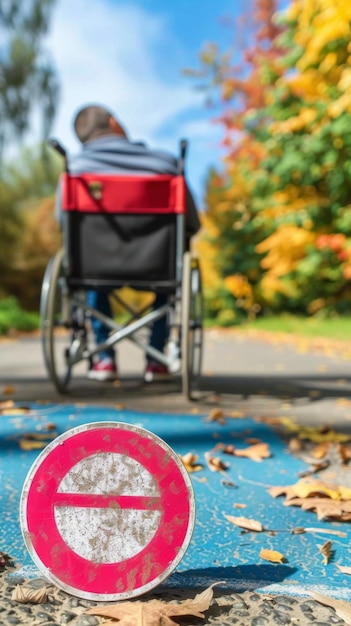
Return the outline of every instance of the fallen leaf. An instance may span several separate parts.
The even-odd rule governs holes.
[[[180,457],[188,473],[196,472],[199,471],[203,469],[203,465],[199,464],[196,463],[198,459],[197,455],[190,452]]]
[[[47,602],[47,588],[43,587],[39,589],[35,589],[21,585],[16,585],[16,586],[12,593],[12,600],[21,603],[26,603],[41,604]]]
[[[284,501],[284,506],[300,506],[302,510],[313,510],[317,515],[318,520],[327,519],[342,521],[351,521],[351,502],[349,501],[344,502],[332,500],[327,498],[297,498]]]
[[[297,423],[289,417],[273,418],[274,419],[279,419],[279,423],[289,432],[294,432],[301,439],[310,441],[315,443],[332,442],[345,442],[350,441],[351,435],[335,431],[328,426],[325,425],[317,427],[305,426]],[[269,421],[267,423],[275,423]]]
[[[301,439],[305,439],[311,441],[315,443],[330,442],[348,442],[351,438],[350,434],[342,433],[337,432],[330,428],[326,427],[322,427],[316,428],[303,426],[299,428],[299,432],[298,434]]]
[[[259,462],[266,458],[269,458],[271,455],[268,444],[264,443],[260,443],[248,447],[244,449],[235,449],[235,456],[248,458],[254,461]]]
[[[351,457],[351,446],[349,445],[345,445],[339,444],[338,448],[338,452],[341,459],[344,464],[348,463],[350,461]]]
[[[349,566],[342,566],[337,564],[336,567],[343,573],[349,575],[351,575],[351,567]]]
[[[277,551],[266,549],[261,549],[259,556],[264,560],[277,563],[282,563],[286,560],[285,559],[284,555]]]
[[[231,523],[241,528],[248,530],[259,532],[263,532],[263,527],[262,523],[256,520],[243,517],[242,516],[238,517],[233,516],[224,514],[224,517]]]
[[[11,567],[13,564],[11,557],[8,554],[1,551],[0,552],[0,569],[4,569],[7,567]]]
[[[301,472],[298,473],[299,477],[304,478],[311,476],[318,473],[323,470],[329,467],[331,461],[325,460],[318,463],[313,464],[310,468]]]
[[[331,444],[330,440],[329,441],[320,443],[316,446],[314,448],[311,452],[311,456],[316,459],[320,459],[324,458],[329,451]]]
[[[169,617],[190,616],[201,618],[205,617],[203,613],[210,607],[213,596],[213,587],[217,584],[223,583],[215,583],[201,593],[196,595],[194,599],[190,600],[185,600],[177,604],[169,603],[154,599],[147,602],[138,601],[134,602],[129,601],[121,603],[93,607],[85,612],[87,614],[96,615],[113,619],[110,621],[104,622],[104,626],[112,626],[116,624],[117,619],[119,626],[177,626],[177,623]]]
[[[5,408],[0,410],[1,415],[18,415],[27,414],[32,410],[28,407],[24,406],[16,406],[18,407],[9,408]]]
[[[332,549],[332,542],[328,539],[323,545],[319,546],[319,550],[323,557],[323,564],[327,565],[328,564],[333,552]]]
[[[5,395],[10,395],[14,393],[15,392],[15,388],[14,387],[10,385],[6,385],[3,389],[2,393]]]
[[[45,424],[44,423],[43,429],[47,431],[52,431],[57,429],[57,425],[54,423],[49,422]]]
[[[307,591],[307,593],[317,601],[322,604],[330,607],[334,609],[337,616],[344,620],[348,625],[351,625],[351,608],[350,604],[344,601],[340,600],[336,600],[313,591]]]
[[[224,463],[223,462],[220,458],[212,456],[209,452],[205,452],[205,458],[208,466],[211,471],[216,472],[222,472],[227,471],[228,467],[228,465]]]
[[[226,479],[222,479],[221,482],[221,484],[225,487],[236,488],[236,486],[234,482],[230,480]]]
[[[247,507],[247,504],[241,503],[235,503],[233,504],[234,508],[240,509],[243,509]]]
[[[295,437],[291,438],[293,439],[290,439],[288,446],[289,451],[293,453],[300,452],[302,448],[302,444],[300,439]]]
[[[293,485],[282,487],[272,487],[267,491],[274,497],[278,497],[285,494],[288,501],[289,500],[295,498],[307,498],[311,496],[318,496],[322,495],[335,500],[348,499],[351,497],[351,490],[346,487],[329,485],[321,481],[314,479],[302,479]]]
[[[252,445],[246,448],[237,448],[231,444],[226,445],[226,444],[219,443],[215,446],[214,450],[220,449],[223,453],[231,455],[237,457],[243,457],[257,462],[261,462],[265,458],[269,458],[271,455],[268,444],[262,442],[257,444]]]
[[[226,422],[223,410],[218,408],[216,408],[211,410],[208,416],[205,420],[205,421],[209,422],[213,422],[213,421],[217,422],[223,426]]]
[[[0,411],[2,411],[4,409],[8,409],[14,407],[14,402],[15,401],[11,400],[0,401]]]
[[[36,433],[32,433],[24,435],[19,441],[19,445],[21,449],[26,451],[44,448],[49,442],[56,438],[57,432],[51,431],[48,433],[42,433],[44,434]]]

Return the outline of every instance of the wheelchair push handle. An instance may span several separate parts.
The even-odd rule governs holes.
[[[178,163],[179,175],[184,175],[185,171],[185,160],[188,143],[189,142],[185,139],[181,139],[183,140],[180,140],[180,157]]]
[[[67,173],[68,171],[68,164],[67,153],[65,149],[62,145],[58,140],[54,138],[50,138],[47,143],[54,149],[64,158],[65,164],[65,169]]]

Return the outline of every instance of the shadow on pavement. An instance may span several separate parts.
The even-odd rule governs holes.
[[[239,593],[247,591],[252,591],[274,584],[282,582],[296,573],[297,568],[281,564],[252,564],[239,566],[227,567],[221,566],[195,569],[173,574],[166,586],[182,586],[182,583],[188,585],[191,580],[191,588],[203,589],[217,581],[222,583],[218,585],[218,589]]]

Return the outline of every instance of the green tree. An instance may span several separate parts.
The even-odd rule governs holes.
[[[55,71],[43,45],[43,38],[47,33],[55,0],[0,0],[0,117],[1,121],[0,130],[0,158],[4,149],[4,145],[16,137],[22,137],[28,129],[31,115],[35,109],[41,113],[43,138],[47,136],[55,113],[58,96],[58,81]]]

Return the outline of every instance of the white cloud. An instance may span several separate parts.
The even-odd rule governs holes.
[[[56,64],[62,88],[61,102],[54,131],[68,139],[68,132],[72,135],[71,124],[73,113],[81,106],[90,102],[99,102],[112,109],[130,131],[133,137],[151,140],[168,120],[189,108],[201,106],[201,97],[179,77],[176,83],[171,76],[169,82],[161,79],[156,68],[157,50],[165,45],[165,37],[169,38],[165,18],[147,13],[141,7],[131,4],[110,3],[105,0],[60,0],[54,15],[53,28],[48,44]],[[177,45],[171,41],[169,45]]]
[[[193,186],[198,198],[207,167],[213,162],[219,135],[207,119],[208,113],[204,108],[203,95],[195,90],[191,81],[182,77],[177,61],[178,55],[183,58],[182,44],[170,30],[166,15],[147,12],[137,1],[127,3],[105,0],[59,0],[52,20],[52,30],[46,43],[56,66],[61,86],[61,97],[56,121],[52,133],[72,152],[80,148],[72,130],[72,119],[76,111],[82,106],[89,103],[101,103],[114,112],[128,130],[132,139],[142,139],[154,146],[163,147],[175,153],[179,137],[188,137],[194,146],[189,155],[189,175],[194,175]],[[189,122],[190,115],[196,122]]]

